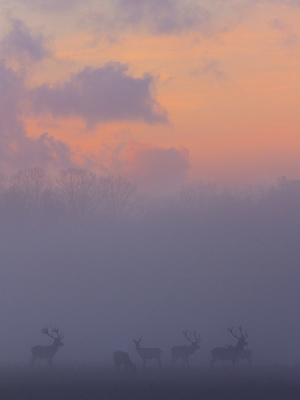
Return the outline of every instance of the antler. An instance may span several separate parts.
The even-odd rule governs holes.
[[[233,335],[233,336],[239,340],[240,339],[246,339],[248,336],[247,332],[245,330],[245,334],[242,333],[242,326],[239,326],[238,329],[240,332],[240,337],[237,336],[235,331],[235,333],[233,333],[233,327],[230,327],[226,329]]]
[[[242,326],[239,326],[238,329],[240,332],[241,337],[242,339],[246,339],[248,337],[248,333],[245,331],[244,335],[242,332]]]
[[[53,328],[52,327],[52,332],[55,333],[56,333],[58,339],[63,339],[64,337],[63,333],[61,331],[61,334],[59,334],[59,328],[57,327]]]
[[[64,335],[61,333],[59,336],[59,328],[52,328],[52,332],[55,333],[56,333],[56,337],[55,337],[49,333],[49,332],[47,327],[43,328],[42,328],[41,332],[44,334],[46,334],[53,339],[63,339]]]
[[[183,331],[184,336],[192,343],[198,343],[200,340],[200,336],[199,334],[197,338],[196,330],[195,332],[194,330],[193,335],[195,339],[195,341],[193,341],[191,340],[191,336],[192,334],[190,334],[189,338],[187,335],[187,331]]]
[[[200,335],[199,333],[198,337],[195,330],[193,333],[196,343],[197,343],[201,340]]]

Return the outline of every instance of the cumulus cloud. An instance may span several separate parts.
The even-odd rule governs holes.
[[[88,67],[76,74],[72,75],[69,81],[57,84],[52,87],[46,84],[39,86],[32,91],[31,97],[36,113],[49,112],[55,117],[65,118],[78,117],[82,118],[87,122],[88,126],[92,126],[97,123],[102,122],[121,120],[142,120],[150,124],[155,123],[167,123],[168,121],[166,112],[153,97],[151,90],[154,84],[154,78],[149,74],[144,74],[142,78],[134,78],[128,74],[128,67],[119,63],[109,63],[100,68],[95,68]]]
[[[23,21],[19,19],[13,19],[11,22],[11,29],[7,35],[3,39],[1,43],[1,53],[3,57],[8,58],[16,58],[22,61],[29,61],[36,62],[40,61],[45,58],[51,56],[51,52],[48,45],[49,45],[48,39],[44,37],[41,32],[35,32],[27,25]]]
[[[170,193],[177,190],[185,182],[190,167],[189,160],[189,153],[188,149],[182,146],[165,148],[147,145],[133,144],[129,152],[129,160],[125,170],[127,171],[128,177],[136,183],[143,190],[151,191],[153,193],[157,192],[161,194],[166,193]]]
[[[0,165],[1,169],[21,168],[31,165],[65,167],[71,165],[71,151],[68,145],[52,137],[45,133],[36,139],[29,136],[22,118],[22,105],[27,95],[25,86],[24,77],[21,73],[14,71],[1,62],[0,65]]]

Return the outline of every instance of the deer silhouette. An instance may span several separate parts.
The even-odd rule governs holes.
[[[194,336],[194,340],[191,339],[192,335],[191,333],[189,337],[187,335],[187,331],[183,331],[184,336],[192,343],[188,346],[186,345],[178,346],[174,346],[171,351],[172,353],[172,357],[171,366],[175,367],[175,364],[178,358],[182,358],[183,362],[183,365],[187,365],[185,366],[188,367],[188,359],[190,355],[194,354],[197,349],[200,349],[199,343],[200,341],[200,335],[197,336],[196,331],[194,331],[193,336]]]
[[[162,350],[158,348],[141,348],[140,345],[141,339],[137,340],[133,339],[133,341],[135,344],[136,350],[141,357],[143,361],[143,366],[145,369],[147,359],[153,359],[153,358],[157,360],[159,364],[159,367],[161,367],[161,356]]]
[[[244,347],[248,345],[248,344],[245,340],[248,336],[247,332],[243,333],[241,325],[238,329],[240,333],[240,336],[237,336],[236,331],[234,334],[232,326],[226,329],[238,340],[236,346],[230,346],[219,348],[214,348],[211,352],[212,359],[211,362],[211,368],[212,366],[216,360],[231,360],[233,365],[234,369],[236,365],[244,350]]]
[[[49,333],[48,328],[46,327],[41,330],[42,333],[47,335],[53,339],[55,341],[51,344],[53,345],[43,346],[39,346],[39,345],[32,347],[31,351],[32,353],[31,366],[33,367],[34,363],[36,359],[43,359],[47,360],[49,367],[52,367],[52,364],[53,358],[56,353],[60,347],[64,345],[65,344],[61,341],[64,337],[63,333],[59,334],[59,328],[52,328],[52,333],[56,333],[56,337]]]
[[[247,360],[248,363],[251,368],[252,366],[252,351],[249,349],[243,349],[243,350],[239,355],[237,360],[236,361],[237,366],[239,362],[241,360]]]
[[[126,352],[120,351],[116,351],[113,355],[114,367],[114,371],[119,372],[121,371],[121,367],[122,365],[124,366],[124,370],[126,370],[130,369],[131,372],[136,373],[136,365],[131,361],[128,353]]]

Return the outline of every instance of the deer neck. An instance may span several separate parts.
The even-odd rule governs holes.
[[[242,352],[245,345],[244,345],[243,341],[239,340],[236,346],[235,346],[238,351],[241,352]]]
[[[56,353],[58,350],[60,346],[60,343],[58,341],[54,340],[54,342],[53,342],[51,347],[52,347],[54,353]]]
[[[141,353],[141,348],[139,343],[135,343],[135,345],[136,349],[139,354]]]
[[[197,349],[198,348],[195,343],[193,343],[188,347],[190,354],[193,354]]]

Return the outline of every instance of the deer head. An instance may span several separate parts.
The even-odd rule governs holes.
[[[52,328],[52,333],[56,333],[56,337],[49,333],[48,328],[46,327],[41,330],[42,333],[47,335],[53,339],[54,339],[53,346],[59,347],[64,345],[64,343],[60,341],[64,338],[64,336],[61,331],[60,335],[59,332],[59,328],[55,327],[56,328]]]
[[[187,340],[191,342],[191,346],[195,348],[196,349],[200,349],[200,346],[198,345],[201,339],[200,340],[200,335],[197,336],[196,331],[195,331],[188,336],[187,335],[187,331],[183,331],[184,336],[188,339]],[[192,340],[192,335],[194,338],[194,340]]]
[[[238,339],[238,342],[237,346],[243,347],[247,345],[249,345],[248,344],[245,339],[248,337],[248,334],[245,330],[245,333],[242,332],[242,326],[239,326],[238,329],[240,333],[240,336],[237,336],[236,331],[234,333],[232,327],[227,328],[230,333],[237,339]]]

